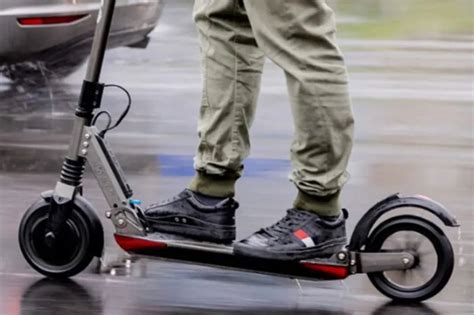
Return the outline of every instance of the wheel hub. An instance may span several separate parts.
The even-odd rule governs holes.
[[[67,219],[58,236],[47,229],[48,223],[47,217],[45,218],[33,226],[31,238],[31,245],[32,249],[36,254],[38,258],[51,265],[59,266],[66,264],[71,261],[76,254],[80,247],[81,239],[77,226],[73,221]]]

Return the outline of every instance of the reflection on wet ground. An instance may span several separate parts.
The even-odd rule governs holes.
[[[101,314],[106,313],[117,314],[124,310],[123,305],[109,305],[93,292],[77,282],[72,280],[64,281],[56,281],[48,279],[41,279],[32,283],[24,290],[20,300],[19,310],[18,314],[29,314],[33,315],[46,314],[53,314],[66,312],[69,314],[82,314],[86,309],[89,314]],[[289,310],[275,308],[270,310],[257,307],[247,309],[233,310],[220,310],[205,308],[198,309],[184,306],[163,306],[153,314],[208,314],[211,312],[214,314],[258,314],[264,311],[271,311],[272,314],[288,314]],[[440,314],[425,304],[404,305],[393,302],[387,302],[379,304],[372,313],[373,315],[390,314],[396,314],[403,311],[406,315],[414,314],[420,314],[435,315]],[[316,313],[326,315],[339,315],[352,314],[351,312],[320,308]],[[315,314],[314,310],[301,310],[295,309],[290,312],[293,314]],[[52,296],[56,297],[58,303],[51,305],[50,299]],[[133,305],[129,309],[131,315],[134,310]],[[136,310],[142,313],[144,309]]]
[[[29,268],[18,250],[16,236],[18,223],[23,212],[37,197],[39,192],[52,188],[58,176],[58,169],[69,138],[71,119],[85,67],[63,82],[50,82],[42,86],[14,85],[0,78],[0,314],[177,314],[254,314],[266,312],[282,314],[469,314],[473,312],[473,181],[473,128],[471,44],[465,42],[391,41],[380,43],[373,41],[341,40],[351,72],[351,86],[357,123],[356,142],[350,166],[352,177],[343,194],[344,205],[351,211],[349,232],[363,212],[379,199],[398,191],[407,194],[418,193],[434,197],[451,209],[463,226],[459,229],[445,229],[453,243],[456,256],[456,268],[449,286],[436,297],[421,305],[396,305],[377,293],[365,276],[355,276],[343,282],[301,282],[301,289],[294,280],[189,265],[133,259],[122,252],[113,242],[111,226],[104,220],[106,235],[105,257],[91,265],[87,271],[70,281],[60,282],[43,279]],[[107,55],[102,81],[124,85],[132,93],[134,104],[128,118],[109,138],[139,198],[149,203],[176,193],[186,184],[192,174],[192,157],[195,147],[196,116],[200,97],[200,80],[198,47],[189,15],[190,7],[180,2],[168,6],[147,50],[115,49]],[[267,62],[257,117],[252,133],[253,149],[246,165],[245,175],[238,183],[238,196],[241,206],[237,214],[239,238],[278,219],[290,204],[295,192],[286,178],[289,170],[288,152],[292,130],[283,75],[275,65]],[[106,90],[103,105],[116,117],[123,109],[127,99],[117,90]],[[84,192],[101,213],[107,209],[93,176],[87,174]]]

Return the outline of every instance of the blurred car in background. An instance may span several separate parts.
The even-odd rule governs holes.
[[[94,34],[98,12],[101,4],[99,0],[0,0],[0,73],[13,81],[28,81],[36,78],[52,76],[58,78],[64,77],[78,68],[88,56]],[[140,47],[146,47],[148,39],[147,34],[154,29],[160,16],[163,4],[163,0],[117,0],[108,48],[123,46]]]

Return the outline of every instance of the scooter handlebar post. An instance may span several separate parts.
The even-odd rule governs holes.
[[[106,48],[114,11],[116,0],[102,0],[101,7],[98,14],[97,21],[97,26],[95,32],[94,38],[89,61],[85,80],[94,83],[98,83],[99,79]]]

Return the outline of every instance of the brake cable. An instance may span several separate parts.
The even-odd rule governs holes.
[[[96,114],[94,116],[92,120],[92,125],[95,125],[96,122],[101,115],[106,115],[108,119],[108,121],[105,128],[99,132],[99,136],[103,138],[104,138],[106,133],[111,130],[119,126],[128,113],[131,107],[132,101],[131,95],[130,94],[126,89],[119,85],[113,84],[106,84],[108,85],[104,85],[104,88],[110,87],[114,87],[119,89],[123,91],[126,95],[128,99],[128,103],[125,109],[119,117],[116,122],[113,126],[111,126],[112,122],[112,117],[109,111],[105,110],[102,110]]]

